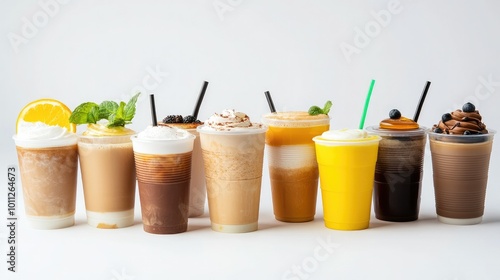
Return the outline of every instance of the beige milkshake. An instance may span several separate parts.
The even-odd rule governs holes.
[[[88,222],[92,226],[100,228],[116,228],[129,226],[133,224],[134,214],[135,188],[136,183],[134,159],[132,144],[130,137],[135,132],[125,128],[109,130],[106,136],[96,136],[95,131],[104,131],[108,130],[102,126],[90,125],[88,129],[83,135],[79,137],[78,146],[80,157],[80,161],[82,178]]]
[[[225,110],[220,114],[215,114],[207,121],[205,125],[197,128],[200,134],[205,170],[210,217],[213,230],[223,232],[246,232],[258,230],[258,221],[265,137],[266,127],[256,123],[251,123],[249,118],[246,114],[232,110]]]
[[[53,229],[66,227],[74,224],[78,159],[78,154],[76,142],[77,138],[74,133],[64,132],[64,128],[45,125],[41,123],[26,123],[25,125],[21,125],[18,134],[14,136],[18,156],[25,207],[26,217],[31,227],[39,229]]]
[[[126,102],[103,101],[99,104],[92,102],[85,102],[76,107],[69,118],[70,122],[76,124],[87,124],[87,129],[79,138],[78,143],[83,187],[88,224],[94,227],[108,229],[131,226],[134,222],[134,209],[136,178],[135,166],[132,142],[130,138],[136,132],[124,126],[130,123],[135,114],[135,105],[140,92]]]

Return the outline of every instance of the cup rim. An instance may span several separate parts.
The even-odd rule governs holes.
[[[268,126],[271,126],[271,123],[279,124],[277,126],[281,124],[297,123],[299,125],[285,126],[286,127],[295,127],[316,126],[330,124],[331,118],[328,114],[327,116],[326,114],[327,118],[317,119],[318,118],[312,119],[301,119],[297,120],[293,119],[269,119],[266,117],[270,116],[277,115],[281,113],[300,112],[306,112],[304,111],[282,111],[284,112],[279,112],[267,113],[262,116],[262,123]]]
[[[124,138],[129,138],[132,136],[137,135],[137,133],[132,133],[132,134],[114,135],[87,135],[79,134],[77,135],[80,140],[80,138],[85,139],[97,138],[102,139],[116,139],[121,137]]]
[[[486,141],[493,140],[494,136],[497,131],[493,129],[488,129],[488,134],[473,134],[469,135],[449,134],[437,133],[430,130],[426,133],[431,141],[437,141],[455,143],[471,144],[484,142]]]
[[[330,140],[326,139],[321,136],[317,136],[312,139],[316,144],[322,144],[326,146],[346,146],[365,145],[369,145],[378,142],[382,139],[382,137],[378,135],[369,135],[368,137],[359,139],[347,140]]]
[[[259,125],[262,127],[256,128],[249,128],[245,127],[241,128],[235,128],[226,130],[204,129],[204,128],[209,126],[206,124],[199,126],[196,129],[197,132],[201,134],[225,135],[240,135],[257,134],[264,133],[268,130],[267,126],[260,123],[252,123],[252,125]]]
[[[495,135],[497,131],[493,129],[488,129],[488,133],[486,134],[473,134],[469,135],[455,134],[451,134],[437,133],[429,129],[427,132],[427,134],[434,136],[438,136],[448,138],[465,138],[463,139],[470,138],[483,138],[493,136]]]
[[[370,134],[377,134],[383,136],[407,136],[405,137],[412,136],[425,136],[426,134],[429,130],[427,127],[423,126],[418,126],[420,127],[416,129],[404,130],[394,130],[382,128],[381,129],[379,125],[372,125],[374,126],[369,126],[364,129]]]
[[[190,133],[189,134],[187,138],[175,139],[164,139],[160,138],[156,139],[150,138],[145,139],[143,138],[138,138],[138,134],[133,134],[135,135],[130,136],[130,138],[132,141],[136,141],[146,143],[154,143],[165,142],[163,143],[171,142],[175,142],[190,141],[195,139],[197,137],[196,136]]]

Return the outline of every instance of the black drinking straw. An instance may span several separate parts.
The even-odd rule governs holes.
[[[276,111],[274,104],[269,91],[266,91],[265,94],[267,101],[268,102],[271,113],[275,113]]]
[[[203,85],[197,101],[193,114],[193,116],[196,120],[198,117],[199,109],[200,109],[202,101],[204,97],[206,90],[208,86],[208,82],[206,81],[205,80]]]
[[[431,83],[430,81],[427,81],[423,91],[421,95],[419,103],[416,109],[415,115],[414,116],[413,121],[417,122],[423,105],[425,99]]]
[[[154,94],[150,94],[150,104],[151,110],[152,124],[153,126],[157,126],[158,125],[157,122],[156,112],[155,105]]]

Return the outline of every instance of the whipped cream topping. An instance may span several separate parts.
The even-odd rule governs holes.
[[[368,135],[366,131],[358,129],[343,129],[339,130],[332,130],[324,132],[321,137],[326,140],[353,140],[367,138]]]
[[[209,118],[205,123],[204,129],[207,129],[220,131],[229,130],[247,129],[258,128],[262,128],[262,124],[252,123],[250,120],[249,116],[242,112],[237,112],[233,109],[224,109],[221,114],[216,113]]]
[[[29,122],[21,121],[19,124],[16,138],[20,140],[54,140],[68,138],[76,138],[77,137],[74,133],[70,132],[65,128],[58,126],[50,126],[44,123],[40,122]]]
[[[17,134],[13,136],[13,138],[17,146],[28,148],[39,148],[58,147],[72,145],[76,145],[78,138],[76,134],[69,131],[65,128],[58,126],[50,126],[41,122],[30,122],[20,121],[17,130]]]
[[[136,137],[140,139],[151,140],[171,140],[186,139],[191,136],[188,131],[181,129],[165,126],[148,126],[144,131],[140,132]]]

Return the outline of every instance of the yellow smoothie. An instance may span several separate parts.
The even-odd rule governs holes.
[[[314,138],[318,163],[325,224],[327,228],[342,230],[355,230],[366,229],[369,225],[372,196],[374,174],[380,136],[374,135],[368,135],[362,130],[342,130],[340,131],[329,131],[318,137]],[[330,132],[339,133],[333,136]],[[345,133],[353,135],[344,136]]]

